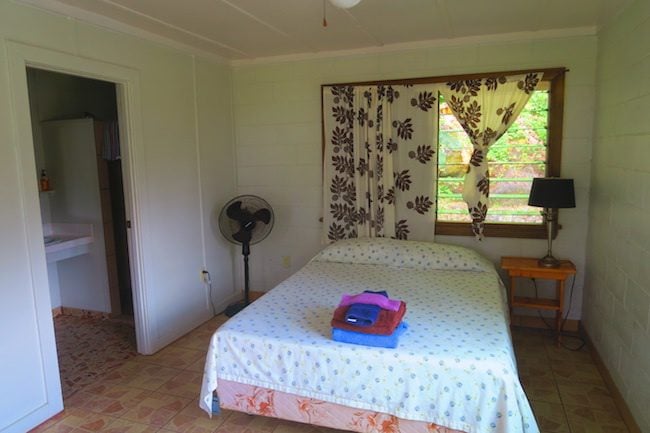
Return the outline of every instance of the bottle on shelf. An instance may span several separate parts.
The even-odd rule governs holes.
[[[41,169],[40,184],[40,190],[43,191],[47,191],[51,190],[51,187],[50,182],[45,169]]]

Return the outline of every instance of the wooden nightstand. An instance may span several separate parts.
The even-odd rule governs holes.
[[[556,311],[556,320],[557,343],[560,343],[561,320],[564,307],[564,290],[566,279],[571,275],[575,275],[576,271],[575,265],[570,260],[562,260],[560,266],[556,268],[548,268],[539,266],[537,258],[509,257],[502,257],[501,262],[501,268],[507,271],[510,278],[509,303],[511,319],[512,321],[512,312],[514,307],[520,307]],[[552,299],[525,297],[516,295],[516,277],[552,280],[556,280],[556,299]]]

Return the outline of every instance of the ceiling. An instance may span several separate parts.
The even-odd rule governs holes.
[[[343,50],[376,48],[419,41],[431,41],[474,36],[580,28],[595,28],[629,4],[631,0],[365,0],[349,10],[336,9],[328,1],[325,5],[328,27],[322,27],[324,0],[35,0],[22,0],[27,3],[78,18],[98,22],[97,18],[102,18],[102,24],[125,29],[133,29],[170,42],[227,59],[238,60]]]

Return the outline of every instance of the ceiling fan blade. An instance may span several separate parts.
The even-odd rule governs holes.
[[[251,231],[243,229],[232,235],[232,238],[241,243],[246,243],[251,241],[252,235]]]
[[[271,213],[269,209],[263,208],[264,209],[257,210],[253,215],[253,216],[256,220],[261,221],[267,224],[270,222],[271,218]]]
[[[236,201],[231,204],[230,204],[226,210],[226,213],[229,218],[236,220],[241,220],[243,215],[243,212],[241,207],[242,203],[241,201]]]

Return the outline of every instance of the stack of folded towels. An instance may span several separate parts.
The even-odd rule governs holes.
[[[390,299],[386,291],[366,291],[356,295],[343,295],[340,303],[335,312],[331,322],[333,340],[342,342],[370,346],[390,348],[396,348],[400,337],[408,327],[407,323],[402,321],[406,310],[406,305],[403,301]]]

